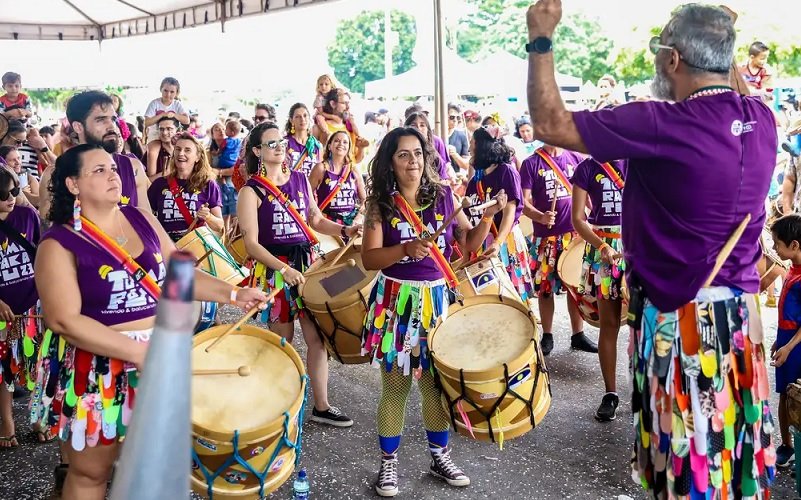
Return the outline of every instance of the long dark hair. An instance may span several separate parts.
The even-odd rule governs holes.
[[[421,119],[425,122],[427,129],[426,139],[433,148],[434,141],[433,136],[433,131],[429,120],[427,115],[423,112],[416,111],[409,114],[404,123],[404,126],[409,127],[413,127],[413,123],[419,119]]]
[[[251,132],[248,137],[247,146],[245,154],[245,159],[247,170],[250,175],[254,175],[258,173],[260,160],[259,161],[259,156],[253,153],[253,148],[261,146],[263,134],[270,129],[280,130],[276,123],[267,121],[256,126]]]
[[[299,109],[305,109],[309,114],[309,111],[306,105],[300,102],[294,104],[290,107],[287,121],[285,127],[285,133],[288,135],[292,135],[293,124],[292,121],[295,112]],[[311,116],[309,116],[310,124],[314,122],[311,121]]]
[[[89,151],[100,150],[106,151],[100,145],[83,144],[72,147],[58,157],[55,166],[49,189],[52,196],[52,204],[47,218],[55,224],[64,224],[72,220],[75,197],[68,189],[66,183],[67,178],[79,176],[82,166],[82,156]]]
[[[351,150],[353,146],[349,133],[345,130],[339,130],[331,134],[330,134],[324,149],[323,158],[324,161],[329,161],[332,157],[332,151],[331,149],[333,140],[336,136],[340,134],[344,134],[348,138],[349,146],[346,154],[345,161],[346,164],[350,162],[350,156]]]
[[[473,162],[475,170],[483,170],[495,164],[505,164],[510,162],[514,154],[514,150],[506,144],[502,138],[496,139],[483,127],[479,127],[473,132],[474,148]]]
[[[395,210],[395,206],[392,195],[397,189],[393,168],[393,157],[398,148],[399,141],[401,137],[413,136],[418,139],[422,147],[424,167],[422,171],[421,184],[417,192],[416,201],[421,207],[439,200],[443,192],[438,173],[435,167],[435,162],[438,155],[432,146],[418,130],[412,127],[399,127],[389,132],[382,140],[374,158],[370,164],[370,172],[367,183],[367,199],[368,213],[376,209],[383,219],[390,219]]]

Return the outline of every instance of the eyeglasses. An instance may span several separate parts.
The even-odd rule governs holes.
[[[14,140],[15,145],[18,147],[22,146],[24,145],[26,141],[24,140]]]
[[[0,201],[6,201],[13,197],[13,198],[17,197],[20,193],[21,189],[17,186],[9,190],[0,190]]]
[[[450,120],[456,120],[458,119],[458,115],[449,115],[448,118]]]
[[[260,123],[264,121],[266,121],[270,118],[267,116],[263,116],[256,115],[253,119],[255,123]]]
[[[689,62],[678,50],[675,46],[664,45],[660,43],[660,36],[653,36],[649,42],[649,49],[653,55],[657,55],[660,50],[675,50],[679,53],[679,57],[684,63],[686,66],[706,72],[726,74],[730,71],[729,67],[721,68],[710,68],[696,65]]]
[[[288,141],[284,139],[280,140],[276,140],[270,141],[266,143],[262,143],[261,146],[267,147],[268,149],[275,150],[279,148],[286,148]]]

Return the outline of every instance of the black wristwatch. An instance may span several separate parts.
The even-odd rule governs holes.
[[[40,153],[45,153],[49,151],[49,150],[48,146],[46,146],[40,149]]]
[[[347,238],[347,230],[348,226],[343,225],[341,231],[341,235],[343,238]]]
[[[526,44],[525,48],[528,53],[545,54],[552,51],[553,44],[551,39],[543,36],[539,36],[532,41]]]

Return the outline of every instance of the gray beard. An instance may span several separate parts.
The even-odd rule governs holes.
[[[654,98],[666,101],[670,101],[674,100],[671,84],[657,68],[654,79],[651,84],[651,93]]]

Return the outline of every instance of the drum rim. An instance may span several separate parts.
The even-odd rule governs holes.
[[[474,383],[491,382],[503,377],[503,365],[510,367],[523,367],[533,355],[534,365],[545,362],[539,358],[541,352],[538,348],[537,323],[532,312],[521,301],[495,295],[477,295],[466,298],[448,307],[448,318],[456,313],[473,305],[488,304],[504,304],[511,305],[526,315],[533,327],[531,340],[525,349],[512,359],[492,368],[480,369],[463,369],[453,366],[437,357],[435,346],[436,335],[444,321],[440,320],[428,336],[430,354],[434,361],[436,369],[450,378],[453,373],[458,374],[463,372],[466,382]],[[510,368],[510,376],[517,368]]]
[[[299,413],[305,399],[308,381],[307,373],[299,354],[288,341],[281,346],[282,337],[272,331],[252,325],[244,324],[237,330],[230,333],[228,337],[243,335],[256,337],[274,345],[288,355],[297,369],[301,378],[301,389],[292,404],[284,411],[290,413],[290,425],[298,426]],[[283,413],[270,422],[253,429],[239,432],[239,445],[259,441],[273,434],[283,431],[285,417]],[[198,437],[218,443],[231,443],[234,432],[239,429],[227,430],[206,427],[191,420],[193,441]],[[198,348],[203,342],[217,337],[228,329],[232,325],[218,325],[194,335],[192,349]]]
[[[585,247],[586,241],[578,235],[573,237],[567,248],[562,251],[557,261],[556,268],[557,275],[558,275],[561,282],[566,286],[576,289],[577,294],[578,284],[573,284],[565,280],[563,276],[563,271],[567,257],[574,248],[575,247]],[[579,271],[578,280],[581,281],[582,270],[580,268]]]
[[[221,249],[227,252],[232,261],[236,265],[233,265],[216,252],[212,252],[208,259],[211,259],[212,255],[216,255],[229,267],[233,270],[232,274],[226,277],[218,276],[214,276],[230,284],[236,285],[247,279],[250,275],[250,270],[237,260],[232,253],[228,250],[228,246],[223,243],[218,234],[205,225],[195,228],[186,234],[175,243],[176,249],[183,250],[196,240],[200,240],[204,247],[208,250],[209,246],[206,239],[209,235],[215,239]],[[212,274],[203,269],[202,263],[200,269],[210,275]],[[179,245],[186,240],[183,246]]]
[[[378,271],[365,270],[368,275],[372,274],[371,278],[365,286],[347,294],[342,294],[325,301],[308,300],[306,293],[306,286],[310,283],[309,279],[298,287],[298,291],[302,298],[305,307],[313,312],[321,314],[327,313],[326,304],[334,311],[338,311],[351,306],[360,299],[360,294],[367,298],[378,274]],[[329,252],[315,260],[308,268],[307,272],[315,271],[332,259],[339,255],[345,247]],[[359,255],[359,260],[361,260],[360,251],[355,246],[347,249],[348,253],[353,252]],[[322,272],[321,275],[315,276],[314,283],[318,283],[323,276]],[[319,310],[312,307],[317,306]]]

